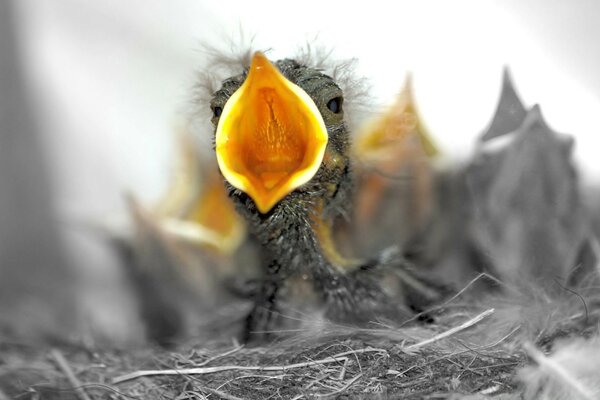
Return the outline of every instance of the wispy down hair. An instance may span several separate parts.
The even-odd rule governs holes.
[[[268,56],[274,51],[270,48],[262,48],[256,45],[256,36],[247,34],[241,31],[237,35],[226,38],[220,46],[201,42],[200,49],[201,59],[197,74],[196,83],[192,91],[192,108],[190,113],[195,125],[201,129],[207,129],[210,118],[210,110],[209,106],[212,96],[220,87],[223,80],[229,77],[241,74],[250,66],[253,54],[257,51],[261,51]],[[344,92],[344,104],[346,121],[351,133],[370,111],[370,99],[369,94],[370,86],[366,78],[358,76],[357,71],[358,60],[354,58],[344,59],[337,59],[332,48],[316,44],[317,38],[298,46],[283,57],[293,59],[301,64],[318,70],[332,77]]]

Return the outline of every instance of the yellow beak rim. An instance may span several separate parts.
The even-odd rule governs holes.
[[[253,199],[260,213],[267,213],[284,197],[313,178],[322,163],[328,139],[327,129],[316,104],[304,90],[290,81],[262,53],[256,52],[253,57],[251,66],[246,80],[225,104],[216,129],[216,152],[219,169],[230,184],[248,194]]]

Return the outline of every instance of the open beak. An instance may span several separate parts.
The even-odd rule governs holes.
[[[249,73],[244,83],[230,98],[224,107],[216,131],[216,151],[218,163],[222,174],[232,185],[248,194],[253,199],[260,213],[266,213],[285,196],[311,179],[320,167],[328,140],[328,134],[322,117],[315,103],[303,89],[286,79],[276,67],[262,53],[256,52],[253,57]]]

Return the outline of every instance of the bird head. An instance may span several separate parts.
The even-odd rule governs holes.
[[[348,136],[343,117],[343,92],[332,78],[313,68],[308,67],[290,59],[286,59],[271,63],[263,53],[258,52],[253,55],[251,65],[242,74],[226,79],[211,100],[212,122],[215,127],[215,149],[220,170],[228,183],[250,198],[260,214],[268,214],[280,204],[300,195],[325,196],[336,192],[344,173],[348,168]]]

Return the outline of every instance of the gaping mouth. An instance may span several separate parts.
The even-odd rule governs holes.
[[[276,67],[261,53],[257,52],[253,57],[249,73],[244,83],[230,98],[223,109],[216,131],[216,149],[218,164],[223,175],[232,185],[248,194],[253,199],[260,213],[266,213],[285,196],[311,179],[316,173],[322,161],[328,139],[327,131],[322,117],[315,103],[303,89],[286,79]]]

